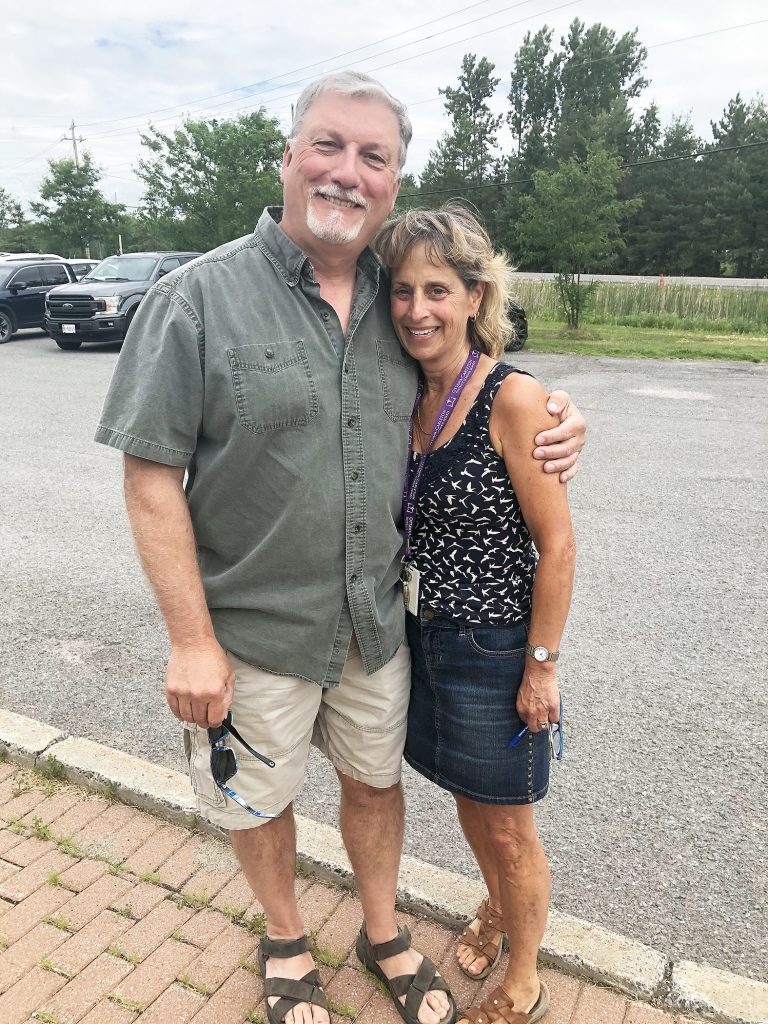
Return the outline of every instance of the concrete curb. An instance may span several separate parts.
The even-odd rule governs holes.
[[[723,1024],[768,1024],[768,985],[705,965],[685,961],[675,964],[659,951],[601,927],[552,910],[541,950],[541,961],[566,973],[603,984],[675,1012],[693,1012]],[[43,766],[53,758],[63,777],[82,787],[102,792],[106,789],[122,801],[175,822],[219,835],[221,831],[197,819],[195,797],[186,775],[151,764],[88,739],[73,737],[31,719],[0,710],[0,751],[25,766]],[[401,868],[398,905],[449,925],[462,925],[486,893],[480,882],[404,855]],[[297,815],[297,835],[300,864],[309,873],[351,888],[352,872],[339,832],[328,826]]]

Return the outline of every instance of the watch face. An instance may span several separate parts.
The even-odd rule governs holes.
[[[546,661],[549,653],[546,647],[540,646],[534,647],[533,655],[536,660],[542,662]]]

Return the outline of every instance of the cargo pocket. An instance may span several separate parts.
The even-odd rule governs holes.
[[[319,410],[318,394],[303,340],[291,341],[249,345],[227,350],[238,416],[242,425],[255,433],[306,426]]]
[[[210,768],[210,745],[207,738],[207,731],[193,724],[185,724],[183,734],[185,752],[189,768],[190,777],[193,790],[198,799],[211,806],[224,806],[226,802],[225,795],[213,780]]]
[[[387,340],[377,339],[376,344],[384,411],[388,418],[394,422],[408,421],[412,414],[416,391],[416,376],[413,363],[396,340]]]

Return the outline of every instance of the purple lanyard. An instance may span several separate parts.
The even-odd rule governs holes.
[[[409,426],[409,447],[403,494],[403,518],[405,542],[404,562],[410,561],[412,554],[410,543],[415,521],[419,488],[427,458],[437,438],[445,426],[464,388],[472,376],[479,362],[481,352],[476,348],[471,348],[464,365],[455,380],[439,411],[427,446],[414,472],[412,465],[413,441],[413,421],[424,390],[423,378],[419,381],[416,397]]]

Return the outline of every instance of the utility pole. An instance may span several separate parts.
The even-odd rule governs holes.
[[[83,138],[76,139],[75,134],[75,123],[73,119],[70,127],[71,135],[71,140],[73,145],[74,155],[74,159],[76,167],[79,171],[79,158],[77,146],[78,141],[82,142]]]
[[[74,159],[76,170],[80,169],[77,143],[84,141],[82,136],[76,139],[75,132],[75,123],[73,118],[70,128],[72,146],[73,144]],[[85,242],[84,247],[86,258],[91,259],[90,246],[88,242]],[[65,134],[64,138],[69,138],[69,136]]]

